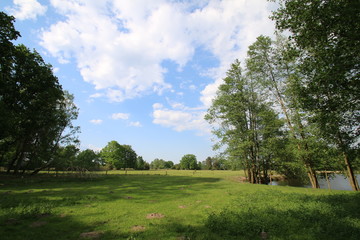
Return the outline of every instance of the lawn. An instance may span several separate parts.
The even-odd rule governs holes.
[[[199,239],[360,239],[360,193],[345,191],[316,190],[303,188],[257,185],[238,182],[244,172],[228,171],[172,171],[137,171],[101,173],[88,178],[60,174],[56,177],[43,174],[33,177],[18,178],[0,175],[0,239],[32,239],[36,240],[49,239]]]

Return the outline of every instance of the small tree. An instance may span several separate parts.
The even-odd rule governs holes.
[[[165,169],[165,164],[166,164],[165,160],[156,158],[156,159],[153,160],[150,164],[150,168],[153,169]]]
[[[197,160],[195,155],[191,154],[187,154],[183,156],[180,162],[181,169],[192,170],[196,170],[198,168],[197,164]]]
[[[82,169],[93,170],[97,170],[100,168],[101,162],[98,154],[94,152],[94,151],[90,149],[85,149],[87,150],[82,151],[77,155],[75,163],[75,166]]]

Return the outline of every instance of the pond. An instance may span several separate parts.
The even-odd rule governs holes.
[[[351,191],[352,189],[346,175],[340,174],[328,174],[329,179],[330,189],[335,190],[347,190]],[[287,180],[283,181],[274,181],[270,184],[268,185],[290,186],[294,186],[301,187],[311,188],[311,184],[307,184],[305,185],[297,182],[285,181]],[[321,176],[318,175],[318,179],[319,183],[321,189],[328,189],[329,187],[325,177]],[[356,174],[356,177],[359,184],[360,182],[360,174]]]

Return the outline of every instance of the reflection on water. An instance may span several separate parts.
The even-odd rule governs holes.
[[[352,189],[346,175],[340,174],[328,174],[329,178],[330,188],[334,190],[352,190]],[[292,181],[273,181],[270,185],[288,186],[292,186],[301,187],[311,188],[310,184],[305,185],[301,183]],[[328,184],[325,178],[325,177],[318,176],[318,180],[319,182],[320,188],[324,189],[328,189]],[[359,184],[360,182],[360,174],[355,175]]]

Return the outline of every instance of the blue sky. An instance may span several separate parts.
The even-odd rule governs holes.
[[[267,19],[275,5],[264,0],[200,0],[196,1],[150,0],[0,0],[0,10],[16,17],[15,27],[23,35],[17,42],[36,49],[43,57],[45,61],[53,66],[55,73],[64,89],[75,95],[75,102],[81,111],[75,124],[81,127],[80,141],[82,150],[88,148],[99,150],[112,140],[131,145],[136,152],[149,162],[156,158],[160,158],[178,163],[184,154],[195,154],[200,162],[207,157],[217,155],[212,150],[212,140],[211,127],[203,118],[220,83],[231,63],[237,58],[241,61],[246,57],[247,48],[261,34],[271,36],[274,31],[274,23]]]

